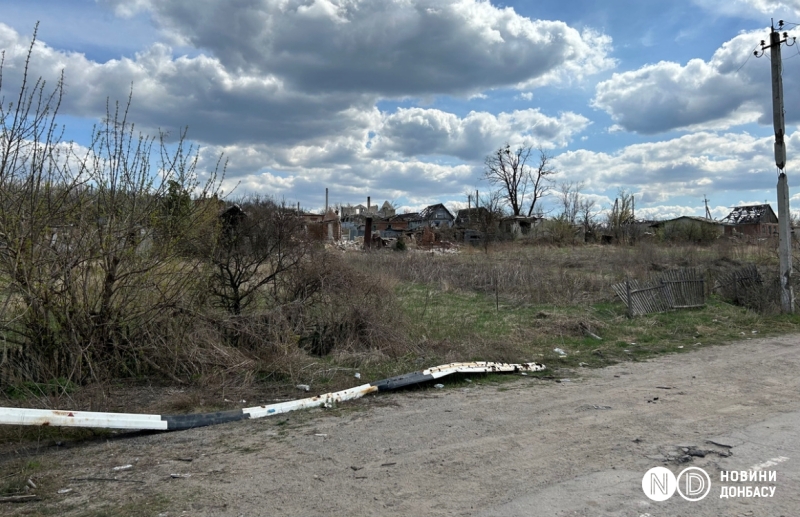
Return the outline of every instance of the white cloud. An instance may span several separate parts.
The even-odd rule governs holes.
[[[751,122],[771,123],[770,67],[769,55],[759,59],[752,56],[753,49],[759,41],[767,36],[767,30],[743,33],[723,44],[709,61],[694,58],[684,65],[664,61],[627,72],[614,74],[612,78],[597,84],[593,106],[602,109],[611,115],[617,125],[629,131],[651,134],[677,129],[690,130],[708,129],[725,130],[734,126]],[[800,121],[800,99],[788,95],[785,100],[787,122]],[[800,68],[785,66],[784,81],[787,85],[800,81]]]
[[[134,100],[130,116],[142,128],[152,131],[158,128],[177,134],[179,128],[188,125],[191,138],[205,142],[224,144],[253,142],[294,143],[332,135],[363,133],[378,114],[374,106],[375,98],[358,93],[310,94],[288,89],[283,79],[274,75],[231,73],[216,58],[204,56],[174,58],[166,45],[156,44],[131,59],[125,58],[99,63],[89,60],[82,54],[58,51],[39,41],[35,47],[30,72],[31,77],[42,77],[53,85],[61,70],[65,70],[66,84],[62,113],[101,119],[105,114],[107,100],[127,99],[132,87]],[[6,50],[3,89],[12,92],[19,83],[30,38],[21,36],[7,26],[0,24],[0,47]]]
[[[637,219],[644,220],[662,220],[676,218],[682,216],[697,216],[704,215],[705,210],[704,206],[661,205],[655,207],[637,208],[636,213]]]
[[[707,9],[711,12],[718,15],[722,14],[730,16],[739,16],[747,18],[762,19],[767,15],[774,16],[782,16],[786,14],[796,15],[800,13],[800,0],[694,0],[695,3]]]
[[[123,18],[130,18],[143,11],[147,10],[151,4],[150,0],[95,0],[97,3],[106,4],[112,7],[116,15]]]
[[[275,74],[290,88],[306,92],[343,92],[355,90],[391,97],[420,96],[431,94],[474,94],[491,88],[521,84],[540,85],[587,76],[609,68],[615,63],[609,57],[610,37],[591,31],[580,32],[559,21],[532,20],[516,13],[512,7],[500,8],[482,0],[387,0],[380,2],[356,0],[252,0],[232,8],[228,0],[111,0],[111,4],[125,12],[146,6],[163,31],[213,55],[232,73]]]
[[[320,198],[326,186],[330,188],[332,202],[358,202],[370,195],[375,199],[395,199],[401,197],[424,204],[460,194],[466,186],[474,185],[481,171],[481,167],[460,163],[436,163],[423,161],[413,157],[402,159],[376,158],[354,152],[341,159],[325,160],[326,149],[321,147],[272,148],[266,145],[246,146],[206,146],[200,153],[199,169],[212,169],[220,153],[224,153],[228,166],[224,187],[227,192],[238,185],[235,194],[258,192],[289,200],[298,199]]]
[[[664,141],[631,145],[613,154],[583,150],[565,152],[555,157],[554,163],[561,173],[559,180],[584,181],[588,190],[601,191],[623,188],[639,192],[643,201],[652,204],[668,204],[669,200],[681,196],[700,198],[706,194],[739,191],[754,191],[774,190],[777,177],[772,155],[772,137],[760,138],[745,134],[700,132]],[[800,149],[800,133],[796,132],[789,136],[787,144],[792,149]]]
[[[495,115],[485,112],[471,112],[462,118],[450,113],[434,109],[409,108],[400,110],[385,117],[372,148],[373,154],[396,153],[402,156],[425,155],[449,155],[465,160],[481,160],[488,154],[507,142],[513,145],[526,144],[545,148],[562,147],[568,144],[574,135],[582,131],[590,124],[589,120],[581,115],[569,112],[553,117],[546,116],[537,109],[530,109]]]

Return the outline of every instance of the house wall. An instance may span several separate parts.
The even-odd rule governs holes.
[[[432,227],[451,227],[453,224],[453,219],[451,215],[446,209],[437,208],[427,222]]]
[[[333,240],[337,241],[341,239],[342,235],[342,229],[341,224],[337,219],[332,221],[309,223],[306,226],[306,231],[311,238],[318,240]]]
[[[758,224],[750,224],[726,226],[724,232],[726,236],[741,234],[753,238],[777,238],[779,234],[778,229],[778,224],[770,223],[762,223]]]

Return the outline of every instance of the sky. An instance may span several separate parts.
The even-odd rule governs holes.
[[[725,217],[731,206],[769,202],[776,208],[777,169],[774,163],[770,55],[752,55],[768,37],[771,21],[785,20],[789,37],[800,34],[800,0],[575,0],[565,1],[403,0],[1,0],[0,47],[5,53],[2,90],[7,98],[18,82],[34,26],[40,24],[30,72],[52,82],[64,70],[67,92],[60,110],[66,138],[87,146],[93,125],[105,117],[107,101],[125,101],[133,90],[130,117],[138,129],[153,134],[163,131],[175,138],[186,126],[189,140],[200,147],[199,168],[209,171],[222,155],[228,164],[223,188],[231,199],[258,193],[317,211],[324,206],[327,186],[331,205],[390,201],[402,212],[441,202],[453,209],[467,206],[467,193],[494,188],[484,177],[484,158],[506,144],[544,150],[556,171],[554,187],[564,183],[582,184],[582,193],[600,209],[609,209],[621,188],[636,195],[637,218],[657,219],[705,213],[704,197],[714,218]],[[782,46],[789,184],[793,213],[800,209],[800,47]],[[557,214],[555,195],[543,200],[543,211]]]

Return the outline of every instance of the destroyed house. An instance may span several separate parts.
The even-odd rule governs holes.
[[[395,216],[387,219],[376,221],[373,225],[373,229],[378,231],[381,233],[381,237],[386,238],[395,238],[400,236],[405,232],[409,230],[409,219],[399,216]]]
[[[322,214],[313,214],[307,213],[300,215],[303,219],[306,233],[312,238],[316,240],[328,240],[337,241],[342,239],[342,224],[338,212],[329,207],[328,210]]]
[[[378,212],[378,215],[384,218],[391,218],[396,215],[396,211],[389,201],[385,201]]]
[[[436,228],[452,227],[455,219],[453,215],[443,204],[439,203],[440,204],[431,205],[422,210],[419,214],[419,218],[424,222],[424,225]]]
[[[733,207],[731,213],[721,221],[725,226],[725,235],[741,234],[755,238],[778,237],[778,218],[769,204],[762,204],[760,205],[753,205]]]
[[[654,230],[659,231],[661,236],[668,240],[685,240],[689,241],[708,240],[717,238],[722,235],[725,227],[721,222],[706,218],[693,216],[680,216],[671,219],[646,223],[647,227],[645,231]]]
[[[484,207],[461,209],[457,211],[455,219],[455,226],[461,228],[477,228],[486,226],[492,223],[496,226],[499,222],[494,220],[498,218]]]
[[[247,216],[245,212],[238,204],[234,204],[223,211],[219,215],[220,220],[223,233],[227,238],[232,239],[238,232],[240,226]]]

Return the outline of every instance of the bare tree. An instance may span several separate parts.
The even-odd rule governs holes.
[[[552,189],[552,176],[557,172],[550,167],[551,157],[542,148],[538,149],[538,165],[534,167],[529,164],[533,151],[532,146],[521,145],[512,151],[510,144],[506,144],[485,159],[484,177],[493,185],[498,185],[506,202],[515,216],[526,214],[529,218],[534,214],[537,207],[537,202]]]
[[[607,223],[610,230],[616,239],[621,242],[627,241],[630,236],[634,221],[634,195],[626,190],[621,188],[618,192],[618,195],[612,208],[607,217]]]
[[[211,294],[231,315],[239,315],[262,295],[273,300],[267,305],[273,305],[283,293],[279,283],[283,276],[300,268],[303,261],[310,252],[310,244],[303,234],[302,220],[290,209],[270,199],[255,197],[241,201],[241,206],[235,205],[226,211],[220,221],[220,230],[215,247],[211,253],[212,270]]]
[[[563,182],[559,185],[558,194],[558,200],[561,207],[561,211],[560,218],[571,224],[576,224],[580,212],[581,200],[581,191],[585,185],[581,182]]]
[[[592,232],[595,226],[595,218],[596,214],[595,211],[596,201],[593,199],[589,199],[584,197],[580,200],[578,209],[579,213],[580,221],[584,228],[584,234],[585,236]]]
[[[558,172],[551,167],[552,156],[546,153],[542,148],[538,148],[538,164],[536,168],[531,168],[528,172],[532,188],[531,191],[531,200],[527,215],[529,218],[536,213],[537,202],[547,195],[551,192],[553,179],[551,177]]]

